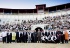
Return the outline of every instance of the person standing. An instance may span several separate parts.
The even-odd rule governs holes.
[[[56,36],[57,38],[56,43],[60,43],[61,39],[61,32],[58,28],[56,32]]]
[[[16,34],[16,41],[18,44],[19,40],[19,31],[17,29]]]
[[[41,43],[41,32],[39,28],[38,30],[38,36],[37,34],[38,39],[38,43]]]
[[[24,39],[25,39],[24,36],[24,30],[22,33],[22,41],[25,42]]]
[[[34,40],[34,33],[32,31],[31,36],[31,41],[33,44]]]
[[[9,43],[10,42],[11,44],[12,40],[12,34],[8,28],[7,33],[7,43]]]
[[[37,33],[35,29],[33,35],[34,33],[34,41],[36,44],[37,40]]]
[[[28,42],[27,41],[27,31],[25,29],[24,34],[24,43]]]
[[[14,32],[12,32],[12,42],[15,42],[16,38],[16,33]]]
[[[65,43],[68,43],[69,37],[68,36],[67,27],[64,27],[64,33],[65,39]]]
[[[6,43],[7,31],[6,30],[1,33],[3,43]]]
[[[10,41],[9,41],[11,44],[12,40],[12,32],[10,32],[10,37],[9,35]]]
[[[19,31],[19,43],[23,42],[22,41],[22,31]]]
[[[62,30],[61,35],[61,41],[63,45],[64,43],[64,38],[65,38]]]
[[[31,43],[31,32],[28,32],[28,43]]]

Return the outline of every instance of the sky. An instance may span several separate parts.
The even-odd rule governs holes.
[[[19,9],[32,9],[36,8],[35,5],[44,4],[46,4],[46,7],[55,6],[55,5],[59,5],[67,3],[70,3],[70,0],[0,0],[0,8],[6,8]]]

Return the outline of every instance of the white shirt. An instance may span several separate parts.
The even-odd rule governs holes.
[[[43,36],[40,38],[43,40],[45,40],[45,37]]]
[[[24,32],[19,32],[19,38],[21,33],[22,35],[23,33]]]
[[[24,35],[26,35],[26,32],[24,32]]]
[[[28,32],[28,37],[31,37],[31,33],[29,34]]]
[[[10,36],[10,34],[12,32],[8,32]]]
[[[19,33],[19,38],[20,36],[20,31]]]
[[[45,39],[48,39],[47,35],[46,37],[45,35]]]
[[[2,37],[6,37],[7,35],[7,31],[3,32],[1,34]]]
[[[52,36],[51,39],[53,41],[57,39],[56,36]],[[53,39],[54,38],[56,39]]]

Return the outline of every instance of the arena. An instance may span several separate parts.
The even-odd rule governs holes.
[[[16,48],[30,48],[28,47],[33,48],[69,48],[70,46],[70,40],[69,42],[70,38],[70,3],[65,3],[67,4],[63,4],[55,6],[50,7],[46,7],[46,4],[44,4],[36,5],[36,8],[34,9],[12,9],[4,8],[0,8],[0,48],[13,48],[11,47]],[[64,33],[67,32],[67,34]],[[56,33],[59,32],[61,33]]]

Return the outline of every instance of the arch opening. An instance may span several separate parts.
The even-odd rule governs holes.
[[[41,28],[41,27],[38,27],[36,28],[35,29],[37,33],[39,28],[41,32],[42,31],[44,30]]]

